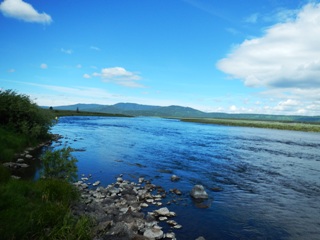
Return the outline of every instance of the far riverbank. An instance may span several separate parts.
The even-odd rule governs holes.
[[[264,128],[282,130],[302,131],[305,132],[320,132],[320,123],[310,123],[290,122],[268,121],[253,120],[231,119],[224,119],[202,118],[186,118],[184,119],[180,119],[181,121],[186,122],[191,122],[209,124],[215,124],[229,126],[253,127],[258,128]]]

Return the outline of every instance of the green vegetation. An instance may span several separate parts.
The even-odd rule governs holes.
[[[50,135],[47,133],[53,123],[53,116],[51,113],[40,108],[30,100],[28,96],[22,94],[18,94],[11,90],[0,90],[0,147],[0,162],[8,161],[12,160],[14,154],[21,151],[29,146],[35,145],[40,142],[49,139]]]
[[[42,170],[41,175],[43,178],[64,179],[70,182],[73,182],[77,180],[77,159],[72,156],[70,154],[72,150],[69,146],[68,148],[64,148],[59,150],[53,151],[48,151],[41,157],[42,163]]]
[[[70,205],[79,198],[78,193],[72,185],[65,181],[53,179],[47,179],[34,182],[15,180],[11,180],[5,184],[0,184],[0,235],[2,239],[91,239],[91,229],[90,231],[91,221],[89,218],[84,216],[79,218],[74,217],[70,210]]]
[[[269,121],[252,120],[230,119],[223,119],[203,118],[191,118],[187,119],[181,119],[181,121],[188,122],[193,122],[209,124],[215,124],[231,126],[242,126],[247,127],[266,128],[284,130],[304,131],[309,132],[320,132],[320,124],[318,123],[307,123],[291,122]]]
[[[28,181],[11,179],[10,172],[1,163],[7,161],[13,160],[14,154],[22,151],[27,147],[35,145],[50,138],[48,131],[54,122],[53,119],[54,116],[50,110],[45,110],[40,108],[30,100],[28,96],[16,93],[10,90],[4,91],[0,90],[0,206],[0,233],[1,239],[91,239],[92,232],[91,228],[92,224],[92,220],[86,216],[76,217],[72,215],[71,205],[79,200],[79,191],[69,182],[76,179],[77,175],[76,159],[70,155],[71,149],[67,148],[56,151],[46,152],[42,158],[43,164],[43,168],[42,175],[46,178],[36,181]]]

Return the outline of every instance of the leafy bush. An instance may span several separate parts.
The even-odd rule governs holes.
[[[42,163],[42,170],[40,175],[45,178],[65,179],[66,180],[70,182],[75,181],[77,178],[77,169],[76,162],[77,164],[77,159],[72,156],[71,153],[72,149],[69,147],[58,150],[52,151],[48,151],[41,157]]]
[[[14,130],[15,132],[23,134],[27,136],[31,139],[45,139],[48,135],[48,131],[53,123],[53,116],[51,112],[40,108],[34,103],[30,100],[29,96],[22,94],[18,94],[11,90],[0,90],[0,125],[5,126],[10,129]]]

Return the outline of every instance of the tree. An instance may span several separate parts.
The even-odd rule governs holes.
[[[79,161],[74,157],[71,154],[72,149],[69,147],[65,148],[63,148],[59,150],[51,151],[46,151],[44,155],[41,157],[42,165],[42,169],[40,174],[42,178],[64,179],[70,182],[73,182],[77,180],[77,171],[78,171],[76,163]]]

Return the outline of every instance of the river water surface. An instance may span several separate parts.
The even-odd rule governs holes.
[[[135,180],[142,176],[167,190],[176,188],[182,191],[181,197],[169,196],[163,202],[176,202],[166,207],[177,213],[175,220],[184,227],[175,231],[177,239],[189,240],[203,235],[207,240],[214,239],[320,239],[320,134],[300,132],[189,123],[174,120],[157,118],[116,118],[94,117],[62,117],[51,131],[64,136],[63,143],[78,150],[72,154],[78,159],[79,176],[93,174],[92,182],[99,179],[104,186],[114,182],[118,174],[124,174],[124,179]],[[193,202],[189,194],[194,184],[202,184],[211,198],[202,206]],[[179,182],[170,182],[172,173],[182,178]]]

